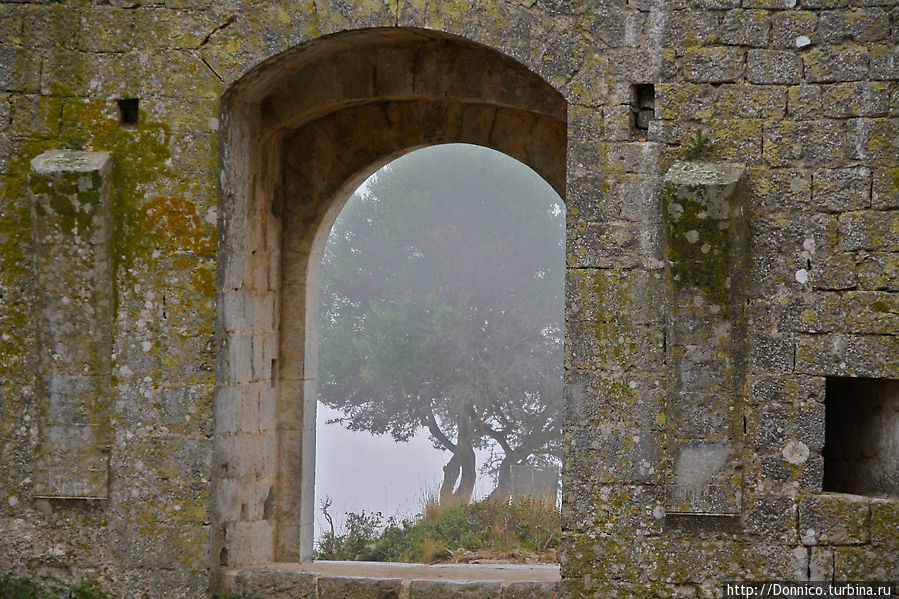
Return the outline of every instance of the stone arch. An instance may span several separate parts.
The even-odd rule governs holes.
[[[448,34],[422,29],[389,28],[344,32],[302,44],[261,64],[235,83],[223,99],[222,166],[219,242],[218,341],[212,550],[221,567],[312,558],[315,410],[316,334],[312,314],[317,314],[317,272],[320,254],[333,220],[353,190],[372,172],[402,154],[427,145],[460,142],[485,146],[506,153],[533,168],[565,198],[567,105],[563,97],[536,74],[494,49]]]

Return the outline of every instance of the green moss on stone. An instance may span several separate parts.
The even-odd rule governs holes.
[[[664,192],[663,215],[668,241],[666,258],[671,262],[671,272],[674,284],[679,288],[695,288],[701,290],[706,300],[720,306],[724,315],[728,314],[730,305],[731,237],[729,221],[713,220],[707,213],[707,207],[695,200],[685,197],[677,197],[675,186],[667,185]]]

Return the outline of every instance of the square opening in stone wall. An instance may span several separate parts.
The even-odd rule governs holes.
[[[653,84],[634,84],[631,88],[631,108],[632,118],[631,120],[633,132],[638,135],[645,135],[649,127],[649,122],[655,119],[654,111],[655,93]]]
[[[126,99],[121,99],[117,101],[119,112],[119,122],[120,126],[128,128],[133,128],[138,125],[139,115],[139,99],[135,98],[130,98]]]
[[[899,380],[866,378],[828,377],[826,383],[825,406],[825,430],[823,490],[864,495],[899,495]]]

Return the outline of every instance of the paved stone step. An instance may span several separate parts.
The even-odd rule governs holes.
[[[437,599],[464,598],[511,599],[554,599],[559,596],[560,574],[558,566],[505,564],[489,565],[467,565],[448,564],[434,565],[412,564],[394,564],[371,562],[313,562],[315,563],[272,564],[227,572],[225,580],[228,592],[239,594],[244,599]]]

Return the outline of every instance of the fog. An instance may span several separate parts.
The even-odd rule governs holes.
[[[398,443],[388,435],[375,436],[365,432],[350,431],[337,424],[326,424],[327,420],[339,417],[341,413],[320,403],[317,417],[316,472],[315,484],[316,502],[315,534],[316,540],[329,527],[319,508],[321,499],[330,497],[333,501],[330,511],[338,534],[344,523],[346,512],[380,512],[385,518],[393,516],[399,519],[413,516],[422,511],[424,493],[436,494],[447,454],[434,449],[426,434],[420,433],[407,443]],[[480,476],[473,497],[482,498],[492,490],[493,484],[492,476]],[[479,463],[490,455],[488,451],[478,452]]]
[[[345,512],[379,512],[385,517],[409,517],[422,512],[426,494],[439,501],[473,501],[490,493],[509,494],[512,466],[558,464],[561,437],[561,413],[564,245],[564,206],[558,195],[531,169],[501,153],[475,146],[453,144],[414,151],[376,172],[352,195],[332,228],[322,258],[316,466],[316,539],[327,525],[319,507],[326,497],[339,534]]]

